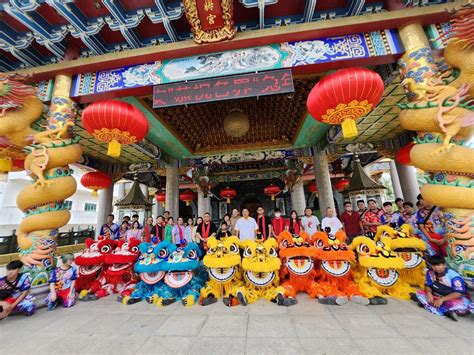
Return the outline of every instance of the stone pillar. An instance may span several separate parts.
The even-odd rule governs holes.
[[[318,191],[318,199],[321,213],[324,217],[326,208],[329,207],[335,209],[334,200],[331,182],[330,177],[328,160],[327,155],[324,151],[318,152],[317,148],[314,148],[314,169],[315,179]]]
[[[141,191],[146,198],[149,199],[148,192],[148,186],[144,184],[140,184],[140,187]]]
[[[391,160],[389,164],[390,168],[390,174],[393,188],[394,192],[395,198],[404,198],[403,192],[401,186],[400,181],[397,170],[396,164],[394,160]]]
[[[302,216],[304,214],[304,210],[306,206],[305,196],[304,191],[303,183],[301,181],[299,182],[293,186],[293,190],[291,193],[291,201],[293,210],[297,211],[298,216]]]
[[[155,221],[156,218],[159,214],[159,203],[155,200],[153,200],[152,211],[152,215]]]
[[[126,183],[124,182],[120,183],[118,183],[118,192],[117,190],[118,195],[117,199],[120,200],[124,198],[125,196],[125,191]]]
[[[400,183],[404,198],[405,201],[409,201],[415,204],[417,200],[416,198],[420,191],[420,190],[416,176],[416,172],[415,168],[411,166],[407,166],[400,164],[396,163],[397,170]]]
[[[106,222],[106,218],[108,214],[112,213],[113,209],[113,196],[114,182],[106,189],[100,190],[99,195],[99,202],[97,210],[97,228],[96,234],[97,236],[102,225]]]
[[[178,162],[176,159],[172,159],[170,164],[166,164],[166,208],[170,213],[172,217],[176,220],[179,216],[179,183]]]
[[[200,191],[198,191],[198,208],[197,217],[202,217],[207,211],[207,213],[211,213],[211,200],[209,196],[205,198],[202,192]]]

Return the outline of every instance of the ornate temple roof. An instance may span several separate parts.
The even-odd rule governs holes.
[[[134,181],[130,190],[126,196],[121,200],[120,200],[114,204],[120,209],[143,209],[147,210],[151,208],[152,205],[143,194],[140,188],[138,181]]]
[[[346,192],[365,191],[370,190],[374,190],[385,189],[385,187],[375,182],[365,171],[360,162],[359,158],[356,158],[354,162],[354,170],[349,186],[345,191]]]

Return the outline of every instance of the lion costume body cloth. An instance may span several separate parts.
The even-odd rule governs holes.
[[[376,241],[364,236],[359,236],[354,239],[350,246],[357,254],[358,264],[354,274],[355,280],[363,294],[370,298],[389,296],[401,299],[410,299],[410,293],[417,291],[409,285],[406,281],[401,280],[399,271],[406,268],[404,260],[391,250],[391,246],[392,238],[384,236]]]
[[[236,296],[237,290],[243,286],[241,266],[240,248],[240,241],[235,235],[222,240],[218,240],[214,237],[210,237],[207,242],[207,254],[204,256],[203,263],[207,270],[209,275],[209,279],[200,291],[201,299],[200,303],[204,305],[212,303],[218,298],[223,298],[224,303],[229,306],[237,305],[238,303]]]
[[[317,273],[315,269],[317,250],[311,243],[311,241],[307,233],[303,232],[298,235],[294,235],[284,230],[277,238],[279,247],[279,255],[282,265],[280,271],[281,286],[287,290],[288,296],[295,297],[298,292],[306,292],[311,298],[315,298],[318,293],[318,286],[315,280]]]
[[[346,234],[342,231],[338,231],[335,235],[317,231],[312,237],[312,242],[317,251],[317,257],[320,263],[318,270],[318,282],[317,297],[335,297],[345,299],[344,303],[348,300],[361,304],[368,305],[369,301],[354,282],[353,267],[355,264],[355,253],[346,246]]]
[[[383,237],[391,237],[391,250],[404,260],[405,264],[405,268],[398,271],[400,275],[400,279],[417,288],[424,288],[425,282],[426,264],[423,258],[423,253],[426,249],[426,245],[424,241],[416,237],[414,234],[412,226],[408,224],[403,224],[399,229],[395,229],[388,226],[379,226],[375,239],[379,240]]]
[[[237,294],[239,303],[244,306],[260,299],[265,299],[272,302],[276,302],[279,305],[291,305],[296,304],[296,299],[286,297],[287,292],[285,288],[280,286],[279,271],[281,264],[277,251],[277,241],[271,238],[263,242],[257,242],[253,240],[245,240],[243,243],[244,250],[243,255],[242,266],[245,286],[238,289]]]

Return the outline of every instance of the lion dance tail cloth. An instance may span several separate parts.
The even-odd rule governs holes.
[[[425,172],[427,183],[421,189],[423,198],[433,204],[442,208],[446,222],[448,243],[448,264],[462,275],[466,282],[474,288],[474,150],[472,144],[474,125],[474,35],[473,27],[474,17],[474,4],[465,4],[456,14],[457,18],[452,21],[452,29],[445,37],[451,37],[444,50],[444,60],[452,69],[442,72],[435,64],[429,49],[422,53],[418,48],[407,52],[400,62],[402,68],[411,68],[410,73],[402,70],[407,88],[414,100],[410,103],[401,105],[400,122],[403,128],[417,132],[416,144],[410,152],[411,163]]]

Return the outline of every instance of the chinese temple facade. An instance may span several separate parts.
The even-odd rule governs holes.
[[[119,197],[123,201],[127,200],[124,181],[135,181],[133,189],[154,203],[149,213],[155,217],[168,209],[172,216],[201,216],[210,211],[214,220],[219,220],[231,209],[247,207],[253,212],[259,204],[269,212],[277,205],[287,215],[294,209],[301,216],[306,205],[323,214],[327,206],[341,210],[344,199],[351,199],[346,190],[355,170],[359,180],[372,179],[358,170],[375,161],[386,162],[394,195],[415,202],[421,188],[417,180],[416,167],[421,179],[423,171],[435,174],[424,178],[424,183],[435,188],[462,186],[471,197],[472,171],[464,165],[445,169],[427,167],[431,163],[408,152],[408,163],[399,150],[415,140],[421,146],[424,138],[441,145],[445,131],[430,126],[429,129],[402,121],[403,111],[416,111],[419,99],[431,92],[429,80],[441,80],[451,64],[442,60],[447,39],[456,34],[456,23],[452,21],[457,11],[462,11],[466,1],[422,0],[423,1],[379,0],[124,0],[42,1],[0,1],[0,69],[14,80],[13,72],[28,76],[23,81],[36,87],[42,105],[29,121],[36,132],[45,128],[56,133],[47,149],[63,142],[68,159],[59,160],[57,167],[73,165],[89,175],[85,184],[99,190],[98,224],[112,211],[114,185],[119,183]],[[351,95],[364,95],[365,85],[373,85],[361,70],[358,84],[344,79],[333,80],[329,90],[323,80],[342,71],[351,78],[362,69],[372,72],[380,86],[377,99],[355,97],[345,102]],[[427,188],[427,196],[437,205],[448,208],[453,218],[470,218],[473,207],[468,203],[437,202],[438,193]],[[20,143],[2,147],[2,157],[6,160],[23,160]],[[318,84],[320,97],[312,111],[308,97]],[[464,100],[469,93],[457,93],[464,110],[470,110],[473,106]],[[27,235],[33,231],[25,227],[25,241],[19,243],[25,249],[32,247]],[[387,199],[383,186],[376,184],[381,203]],[[462,261],[470,258],[460,242]],[[437,132],[432,139],[416,132]],[[356,133],[345,130],[356,121]],[[314,112],[324,108],[325,114],[316,118]],[[463,181],[451,185],[453,174]],[[472,131],[461,135],[466,143]],[[342,118],[332,113],[346,110]],[[454,148],[471,149],[463,143]],[[440,151],[438,157],[455,153]],[[436,186],[436,179],[448,182]],[[48,162],[47,169],[56,168]]]

